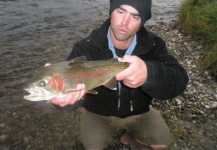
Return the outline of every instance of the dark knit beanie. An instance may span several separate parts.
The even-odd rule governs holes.
[[[109,14],[111,14],[113,10],[117,8],[121,5],[125,5],[123,4],[129,5],[133,7],[138,11],[141,18],[141,25],[144,25],[145,22],[151,18],[151,8],[152,0],[110,0],[110,7]]]

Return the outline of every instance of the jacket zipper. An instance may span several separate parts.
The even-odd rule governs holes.
[[[130,111],[133,111],[132,99],[131,101],[130,99]]]
[[[121,87],[120,82],[117,82],[117,86],[118,94],[118,102],[117,106],[118,104],[117,109],[119,116],[120,114],[120,92],[121,88],[120,90]]]
[[[120,82],[117,83],[118,95],[118,104],[117,109],[119,115],[120,113],[120,97],[121,87]],[[132,113],[133,109],[133,103],[131,99],[130,101],[130,110]]]

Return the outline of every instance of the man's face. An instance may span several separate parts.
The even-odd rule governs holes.
[[[121,41],[126,41],[133,38],[135,34],[139,29],[141,25],[141,19],[137,10],[131,6],[127,5],[121,5],[120,7],[115,9],[111,14],[111,26],[112,36],[114,36],[116,40]]]

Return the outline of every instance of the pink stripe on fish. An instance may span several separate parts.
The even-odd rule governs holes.
[[[111,72],[110,70],[98,70],[98,71],[86,73],[77,73],[76,75],[72,75],[76,78],[78,78],[82,80],[87,80],[95,78],[99,78],[104,75]]]

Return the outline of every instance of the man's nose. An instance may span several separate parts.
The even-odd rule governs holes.
[[[126,14],[126,16],[125,14],[123,18],[122,19],[122,23],[121,21],[122,25],[128,26],[126,25],[128,25],[130,20],[130,16]]]

